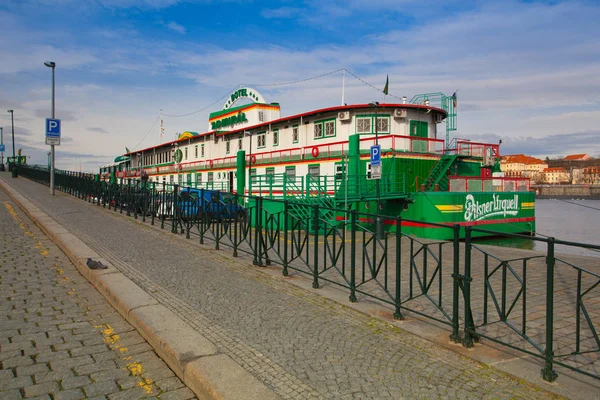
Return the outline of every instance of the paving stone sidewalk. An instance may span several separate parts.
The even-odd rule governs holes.
[[[0,400],[29,398],[61,400],[90,398],[99,399],[136,399],[140,398],[183,399],[195,398],[193,393],[180,381],[145,341],[80,274],[68,259],[21,211],[0,189]]]
[[[396,327],[299,288],[263,275],[250,266],[231,258],[229,254],[191,244],[180,236],[170,235],[78,199],[59,193],[54,198],[47,195],[48,187],[20,178],[9,182],[58,222],[77,236],[122,272],[215,344],[219,351],[230,357],[285,399],[324,398],[339,399],[464,398],[554,398],[551,394],[540,388],[488,367],[401,330]]]

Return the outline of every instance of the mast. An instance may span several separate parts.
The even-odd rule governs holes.
[[[342,89],[341,105],[344,106],[345,104],[345,92],[344,94],[345,86],[345,74],[346,70],[344,67],[343,72]]]

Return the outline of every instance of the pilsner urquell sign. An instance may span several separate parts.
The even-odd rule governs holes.
[[[477,221],[487,219],[498,216],[517,216],[519,209],[518,195],[514,195],[511,197],[502,198],[497,194],[493,194],[491,201],[481,202],[477,201],[471,193],[466,196],[465,207],[465,212],[464,217],[465,221]]]

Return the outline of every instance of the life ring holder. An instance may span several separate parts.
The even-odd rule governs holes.
[[[319,155],[319,151],[318,147],[313,147],[311,152],[313,157],[313,158],[317,158]]]
[[[251,155],[250,160],[250,165],[252,165],[256,163],[256,157],[255,155]]]

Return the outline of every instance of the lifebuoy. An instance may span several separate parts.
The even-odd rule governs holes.
[[[319,154],[319,150],[318,147],[313,147],[312,150],[312,156],[315,158],[317,158]]]
[[[250,164],[255,164],[256,160],[256,156],[255,155],[251,155],[250,160]]]
[[[213,160],[210,160],[209,163],[211,169],[213,166]]]

